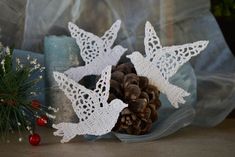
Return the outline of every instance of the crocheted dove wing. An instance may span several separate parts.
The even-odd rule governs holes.
[[[75,38],[78,45],[81,51],[81,56],[87,65],[93,61],[99,56],[106,53],[107,52],[111,53],[111,47],[113,44],[117,36],[117,34],[120,28],[121,22],[120,20],[117,20],[111,27],[108,31],[106,31],[104,35],[100,38],[97,36],[89,32],[84,31],[74,24],[70,22],[69,22],[68,26],[72,37]]]
[[[152,25],[148,22],[146,22],[145,29],[145,38],[144,40],[146,56],[160,71],[163,77],[167,80],[176,73],[179,68],[188,61],[194,56],[198,55],[201,51],[205,49],[209,42],[210,41],[199,41],[192,43],[182,45],[166,47],[162,47],[162,46],[158,37]]]
[[[103,53],[104,53],[103,48],[103,41],[97,36],[89,32],[87,32],[81,29],[76,25],[70,22],[69,21],[68,27],[70,31],[72,37],[75,38],[78,45],[80,49],[80,52],[81,56],[86,64],[88,64],[93,61],[97,57]]]
[[[107,66],[102,72],[101,77],[96,84],[96,86],[95,90],[94,90],[98,98],[101,103],[100,102],[100,107],[103,107],[104,103],[108,103],[107,102],[109,95],[110,84],[111,72],[111,68],[112,68],[111,66]]]
[[[91,90],[88,89],[69,78],[63,74],[58,72],[54,72],[54,77],[59,86],[59,87],[65,94],[72,103],[72,106],[76,114],[79,119],[79,121],[84,121],[88,119],[98,106],[95,104],[99,101],[98,100],[95,93]]]
[[[121,25],[121,20],[117,20],[111,27],[109,30],[107,30],[101,38],[103,41],[104,51],[106,51],[111,48],[115,41],[117,37],[117,35]]]

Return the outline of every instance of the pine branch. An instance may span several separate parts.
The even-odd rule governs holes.
[[[37,62],[37,60],[30,57],[31,56],[27,57],[28,64],[23,65],[18,57],[16,60],[16,66],[17,67],[13,68],[13,62],[12,51],[8,48],[3,48],[0,43],[0,104],[0,116],[1,114],[0,123],[0,135],[2,139],[7,140],[9,132],[13,129],[21,136],[21,132],[27,130],[31,132],[34,124],[35,118],[39,116],[38,114],[45,114],[47,107],[36,109],[30,104],[33,98],[37,92],[36,85],[40,82],[41,78],[32,79],[31,75],[32,76],[39,72],[42,72],[44,68]]]

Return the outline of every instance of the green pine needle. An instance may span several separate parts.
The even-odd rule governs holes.
[[[34,108],[31,103],[33,98],[37,92],[35,87],[42,78],[33,79],[30,77],[37,72],[42,71],[42,66],[41,68],[35,59],[34,62],[32,58],[28,57],[28,61],[33,63],[24,66],[21,64],[19,58],[15,68],[13,68],[13,64],[12,51],[7,48],[3,48],[0,43],[0,104],[0,138],[3,140],[7,140],[9,133],[15,130],[19,136],[21,136],[21,132],[27,130],[32,132],[33,125],[36,117],[40,115],[37,114],[43,114],[39,111],[46,112],[45,110],[37,109]]]

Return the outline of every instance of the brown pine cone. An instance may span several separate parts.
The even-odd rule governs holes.
[[[110,93],[108,102],[111,102],[112,100],[117,98],[128,104],[127,108],[123,109],[113,130],[117,132],[130,134],[137,135],[145,134],[149,132],[152,126],[152,123],[157,120],[158,114],[157,116],[157,111],[161,105],[159,98],[160,91],[154,86],[149,84],[148,78],[141,76],[137,75],[133,65],[130,63],[124,63],[112,68],[112,72],[110,84]]]

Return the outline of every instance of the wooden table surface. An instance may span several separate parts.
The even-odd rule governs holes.
[[[207,128],[189,127],[182,129],[176,133],[172,135],[162,139],[155,141],[150,142],[134,143],[122,143],[116,140],[102,140],[94,142],[81,141],[77,139],[70,143],[64,144],[59,144],[59,138],[52,136],[52,129],[45,128],[39,131],[43,139],[41,145],[35,147],[31,146],[27,143],[27,139],[20,143],[15,141],[13,141],[7,144],[0,143],[0,157],[70,157],[126,157],[141,157],[145,156],[162,157],[235,157],[235,119],[228,119],[216,127],[212,128]]]

